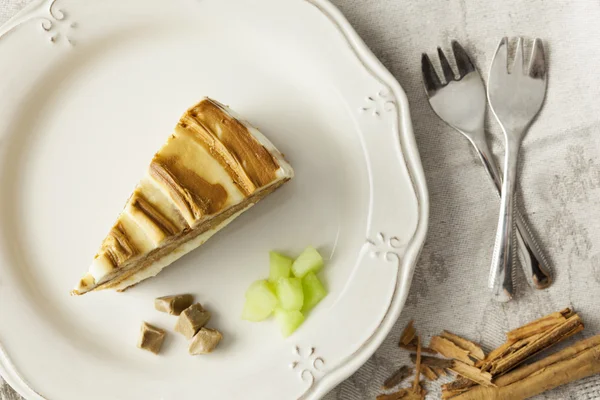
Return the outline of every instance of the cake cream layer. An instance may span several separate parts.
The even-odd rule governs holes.
[[[134,190],[122,212],[104,240],[87,273],[71,293],[78,295],[94,290],[109,288],[122,290],[154,275],[181,256],[197,247],[249,207],[293,176],[293,171],[282,155],[265,136],[225,106],[207,97],[186,111],[165,144],[154,156],[145,174]]]

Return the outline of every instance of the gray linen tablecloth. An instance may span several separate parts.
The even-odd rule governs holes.
[[[505,331],[566,306],[573,306],[584,318],[586,329],[577,339],[600,333],[600,117],[598,102],[600,87],[596,71],[600,64],[600,1],[490,0],[334,0],[367,44],[395,76],[406,91],[410,102],[415,133],[429,187],[431,207],[428,239],[417,267],[408,301],[400,319],[383,345],[359,371],[326,396],[325,400],[353,400],[374,399],[383,380],[396,368],[408,361],[406,353],[397,348],[397,341],[403,326],[413,318],[426,343],[430,336],[446,329],[481,342],[488,350],[502,343]],[[497,218],[498,201],[491,185],[466,141],[437,118],[429,108],[420,79],[420,52],[434,53],[437,45],[449,49],[450,39],[458,39],[472,55],[480,70],[487,71],[498,41],[503,35],[545,38],[550,65],[550,76],[546,104],[526,138],[523,147],[520,201],[527,216],[554,268],[556,283],[547,291],[534,291],[525,284],[523,275],[519,270],[516,301],[506,304],[495,304],[489,298],[486,283]],[[542,399],[600,399],[600,375],[560,388],[538,397]],[[0,23],[4,21],[25,5],[29,0],[1,0]],[[16,400],[20,398],[0,379],[0,400]],[[496,138],[500,137],[498,125],[488,116],[487,129]],[[428,384],[429,398],[439,398],[438,384]],[[501,156],[500,140],[494,139],[494,152]]]

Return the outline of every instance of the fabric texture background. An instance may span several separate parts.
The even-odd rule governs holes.
[[[600,117],[598,102],[600,90],[594,69],[600,65],[598,42],[600,35],[600,1],[490,0],[333,0],[367,44],[398,80],[408,95],[416,137],[429,188],[431,205],[428,237],[416,270],[408,301],[397,324],[380,348],[361,369],[326,396],[324,400],[353,400],[374,399],[382,383],[394,369],[409,362],[407,353],[396,347],[400,332],[412,318],[425,343],[434,335],[446,329],[481,343],[488,350],[502,343],[506,331],[545,314],[571,305],[582,315],[587,327],[576,339],[600,333]],[[457,39],[469,52],[485,78],[496,46],[501,36],[542,37],[545,41],[549,66],[549,82],[546,102],[539,117],[525,138],[521,159],[519,202],[553,267],[556,283],[546,291],[535,291],[528,286],[520,269],[516,276],[517,298],[508,304],[497,304],[491,301],[486,285],[497,220],[499,202],[491,184],[466,140],[436,117],[427,103],[420,76],[420,56],[423,51],[434,55],[437,45],[449,52],[450,40]],[[556,389],[536,398],[585,400],[600,399],[600,375]],[[485,125],[496,156],[503,155],[499,127],[489,114]],[[0,0],[0,22],[4,22],[30,0]],[[20,399],[0,377],[0,400]],[[439,383],[428,383],[429,399],[439,399]]]

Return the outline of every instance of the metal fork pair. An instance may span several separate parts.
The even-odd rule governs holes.
[[[494,291],[494,297],[500,301],[509,301],[513,295],[512,268],[516,260],[511,249],[512,227],[512,197],[516,167],[512,160],[516,159],[516,151],[513,145],[507,146],[507,158],[510,150],[510,167],[506,172],[510,172],[509,179],[505,184],[509,198],[503,195],[503,178],[493,158],[486,139],[484,129],[484,122],[486,107],[486,93],[482,79],[466,52],[456,40],[451,42],[458,73],[458,77],[453,71],[447,58],[441,48],[437,49],[445,83],[440,80],[427,54],[422,54],[422,68],[423,80],[430,104],[436,114],[443,120],[466,137],[474,147],[484,167],[502,198],[500,219],[490,278],[490,286]],[[547,262],[523,216],[516,210],[516,240],[527,279],[531,286],[537,289],[544,289],[553,282],[547,266]],[[506,38],[501,43],[497,53],[504,57],[504,66],[493,68],[495,86],[502,85],[499,72],[502,67],[506,75]],[[498,107],[503,118],[516,110]],[[517,143],[508,139],[518,135],[506,134],[507,143]],[[511,85],[507,85],[509,91],[514,89]],[[498,104],[503,100],[498,96]]]

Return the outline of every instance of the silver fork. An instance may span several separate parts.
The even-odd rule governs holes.
[[[458,77],[456,77],[443,51],[438,48],[440,62],[446,83],[441,82],[427,54],[422,54],[422,70],[424,85],[431,105],[435,113],[443,120],[466,137],[474,147],[486,171],[494,183],[500,196],[502,185],[502,176],[493,159],[484,132],[484,121],[486,106],[486,99],[485,90],[482,79],[465,51],[457,41],[452,41],[452,47],[458,71]],[[529,283],[535,288],[540,289],[548,287],[552,281],[551,276],[546,267],[547,263],[523,217],[517,211],[517,241],[522,257],[522,264]]]
[[[504,133],[505,141],[504,178],[498,227],[490,277],[490,286],[493,287],[495,296],[500,300],[508,301],[512,296],[512,280],[510,270],[515,254],[512,243],[512,238],[514,207],[514,196],[517,179],[518,156],[522,140],[532,122],[542,107],[547,87],[546,67],[543,44],[540,38],[534,40],[529,66],[525,67],[522,38],[518,39],[512,71],[508,72],[508,39],[503,37],[496,51],[490,70],[487,93],[491,109]]]

